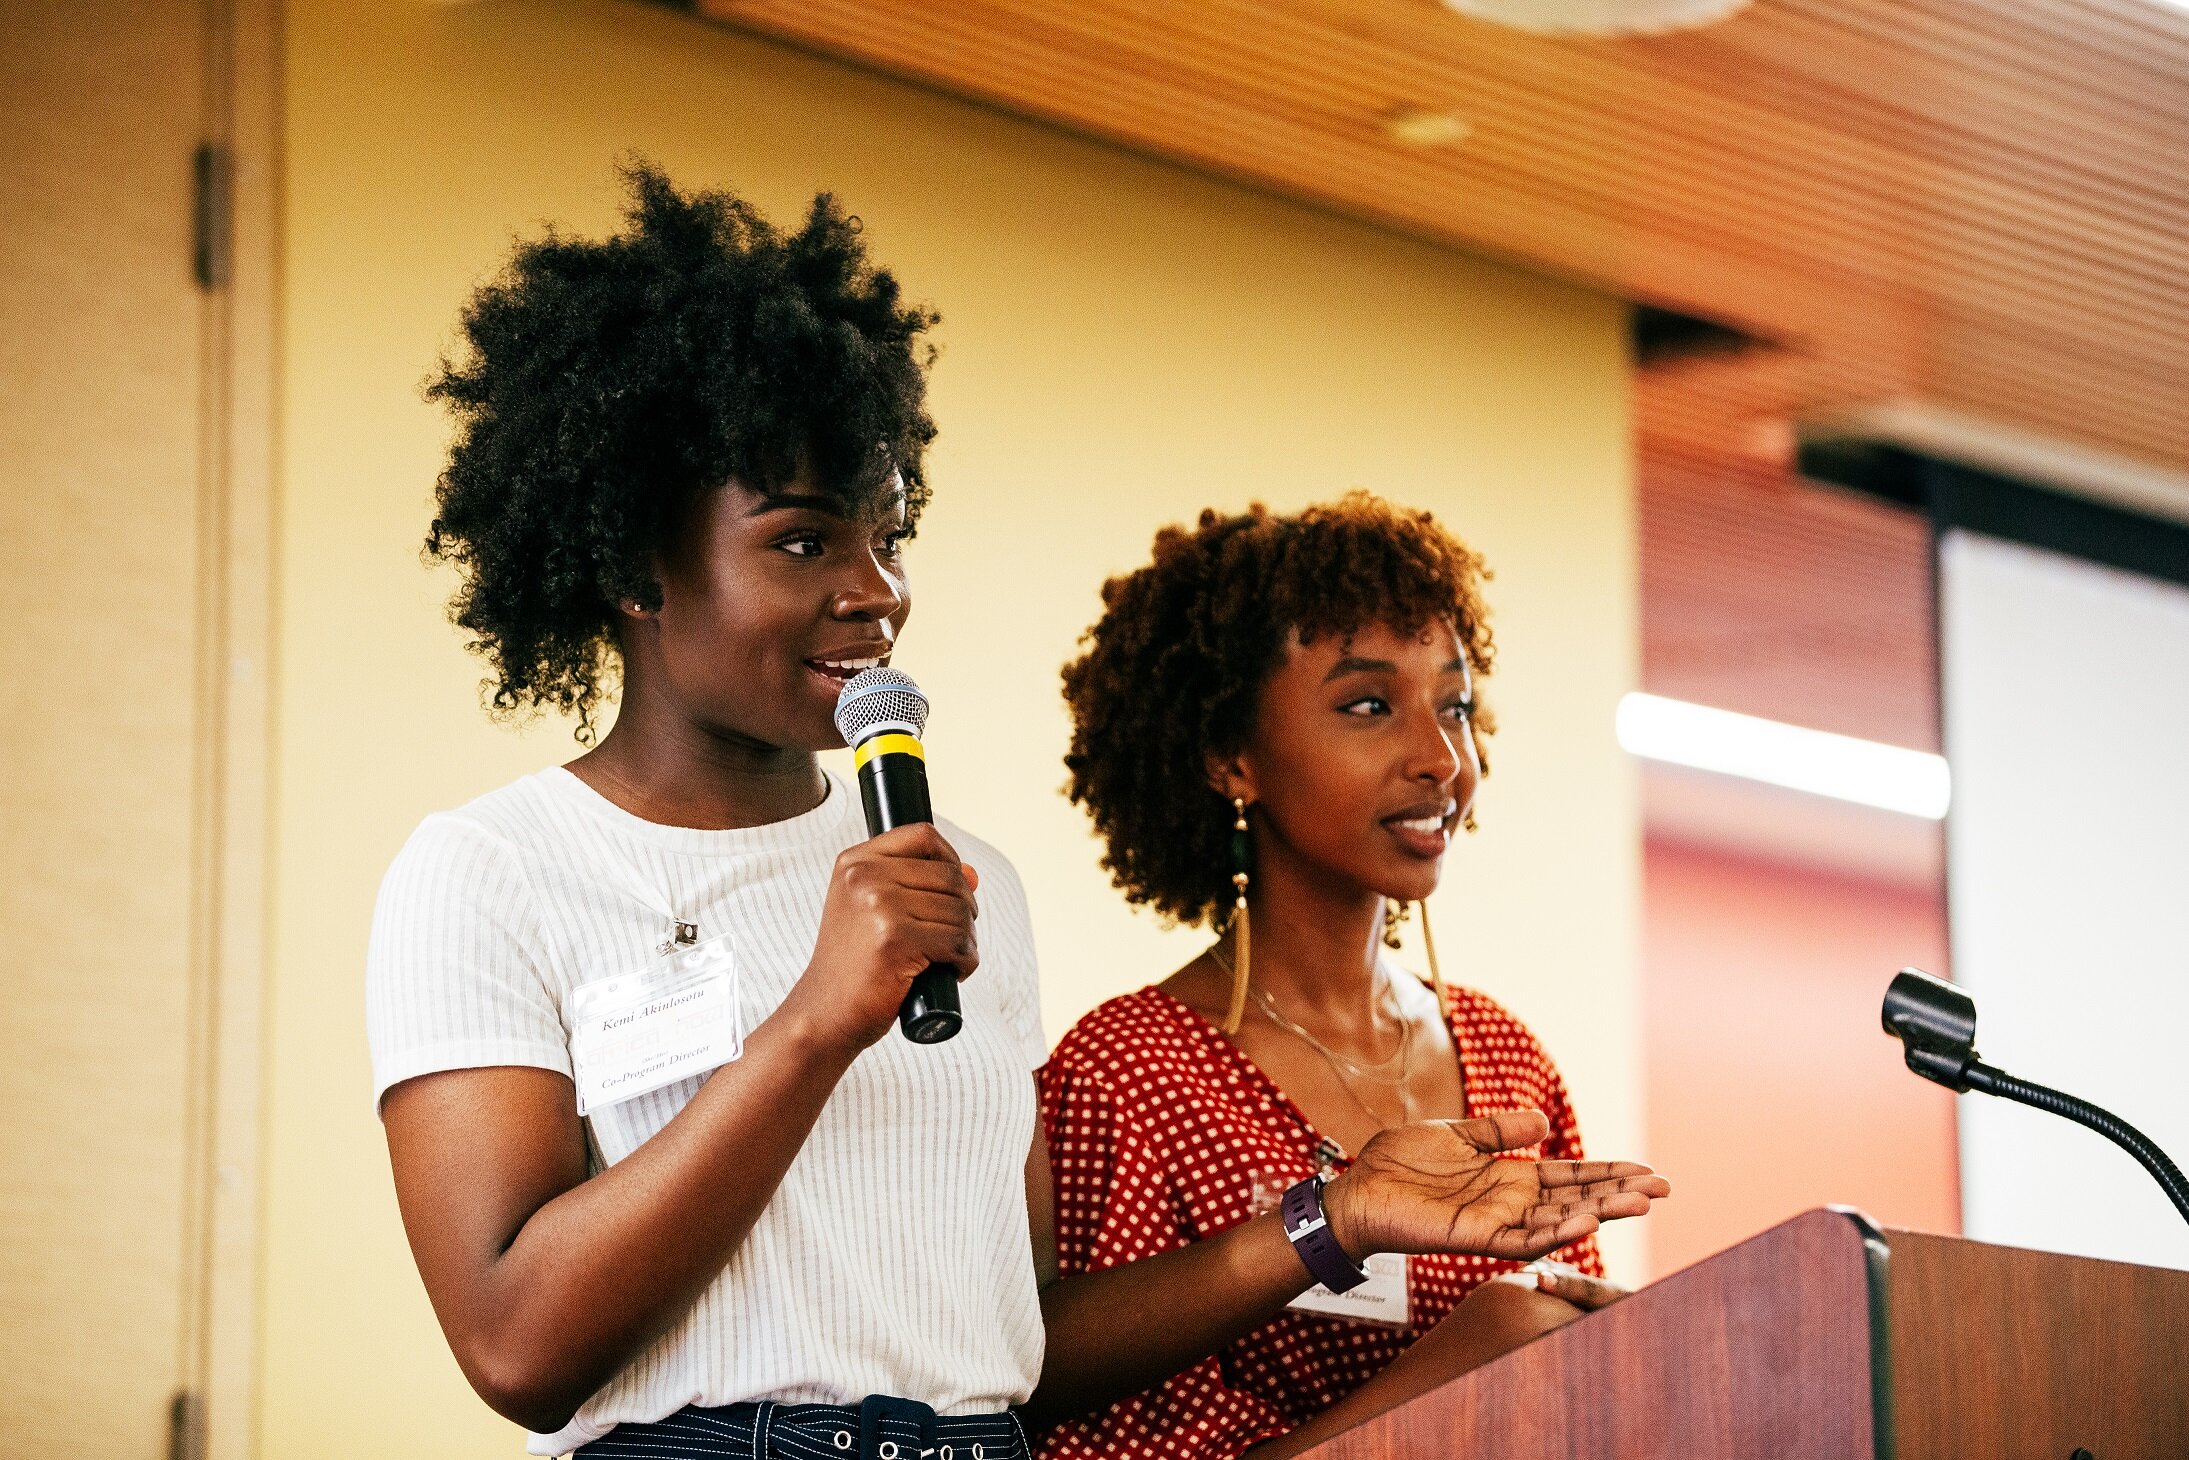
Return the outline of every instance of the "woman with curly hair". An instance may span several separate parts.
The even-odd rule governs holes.
[[[1202,514],[1197,527],[1160,532],[1151,564],[1105,585],[1105,612],[1063,678],[1074,721],[1069,789],[1106,842],[1105,864],[1129,900],[1218,933],[1215,943],[1161,983],[1103,1004],[1066,1035],[1039,1078],[1057,1194],[1056,1241],[1064,1281],[1269,1226],[1292,1230],[1319,1214],[1340,1251],[1311,1266],[1321,1285],[1295,1280],[1237,1319],[1222,1349],[1140,1393],[1057,1425],[1036,1448],[1044,1457],[1217,1457],[1290,1455],[1613,1298],[1587,1225],[1557,1233],[1565,1260],[1529,1277],[1514,1259],[1535,1253],[1469,1241],[1452,1213],[1466,1210],[1484,1144],[1514,1148],[1654,1198],[1670,1189],[1640,1166],[1587,1165],[1566,1090],[1548,1056],[1520,1022],[1481,993],[1398,975],[1383,955],[1400,911],[1434,890],[1453,829],[1470,826],[1490,718],[1475,696],[1493,658],[1477,556],[1430,518],[1361,493],[1291,516]]]
[[[366,980],[375,1087],[406,1231],[438,1319],[467,1378],[495,1410],[531,1429],[533,1453],[648,1456],[1025,1456],[1016,1405],[1039,1417],[1053,1377],[1078,1407],[1122,1396],[1209,1352],[1268,1285],[1269,1247],[1212,1244],[1133,1269],[1051,1284],[1050,1185],[1031,1072],[1045,1056],[1026,902],[1007,860],[947,823],[867,836],[856,794],[820,767],[816,753],[843,744],[831,714],[846,680],[893,655],[910,607],[903,547],[927,498],[924,333],[935,320],[867,258],[856,222],[823,196],[796,231],[782,231],[728,193],[681,194],[654,170],[636,168],[625,229],[606,239],[527,242],[464,314],[467,351],[429,386],[458,422],[426,550],[462,574],[451,612],[486,660],[496,713],[574,712],[585,754],[425,820],[390,867],[375,916]],[[1478,1250],[1544,1249],[1648,1198],[1483,1152],[1466,1169],[1495,1193],[1460,1221]],[[962,971],[963,1031],[935,1046],[889,1035],[914,976],[939,963]],[[1155,1331],[1147,1271],[1207,1290]],[[1261,1262],[1244,1284],[1205,1259]],[[597,734],[603,696],[621,698],[613,728]]]
[[[1001,1457],[1024,1452],[1008,1406],[1031,1388],[1043,1346],[1025,1222],[1024,1164],[1034,1122],[1028,1070],[1044,1053],[1026,908],[1009,863],[954,827],[910,827],[868,841],[857,794],[820,769],[840,688],[859,668],[888,660],[909,611],[902,550],[925,502],[927,312],[867,259],[858,224],[825,196],[788,232],[728,193],[681,194],[656,170],[633,168],[626,226],[611,238],[528,241],[464,313],[465,351],[428,386],[458,423],[426,551],[462,572],[451,613],[489,665],[491,706],[505,717],[547,706],[575,714],[584,755],[424,821],[386,875],[367,968],[375,1085],[407,1233],[437,1315],[466,1376],[495,1410],[531,1429],[534,1454],[723,1454],[947,1443]],[[933,1048],[885,1038],[911,979],[933,962],[965,969],[963,1032]],[[602,698],[621,685],[614,726],[598,733]]]

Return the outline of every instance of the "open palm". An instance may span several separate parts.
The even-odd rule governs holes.
[[[1530,1260],[1591,1234],[1603,1221],[1646,1214],[1653,1200],[1670,1195],[1670,1183],[1643,1164],[1607,1161],[1531,1161],[1504,1157],[1499,1153],[1540,1143],[1550,1132],[1544,1114],[1529,1109],[1461,1121],[1426,1122],[1385,1130],[1368,1142],[1347,1172],[1330,1186],[1325,1197],[1335,1236],[1358,1258],[1372,1252],[1465,1253],[1514,1260]]]

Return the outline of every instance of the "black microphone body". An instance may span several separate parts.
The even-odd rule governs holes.
[[[904,825],[933,822],[924,759],[902,749],[883,749],[865,759],[858,772],[861,799],[870,836]],[[949,965],[932,965],[916,976],[901,1006],[899,1021],[904,1036],[918,1044],[938,1043],[953,1037],[963,1025],[956,967]]]
[[[933,821],[920,729],[924,729],[926,701],[907,675],[890,669],[870,669],[852,678],[839,699],[837,721],[854,753],[862,804],[870,837],[902,826]],[[935,963],[916,976],[900,1007],[899,1026],[905,1037],[917,1044],[935,1044],[952,1038],[963,1025],[956,967]]]

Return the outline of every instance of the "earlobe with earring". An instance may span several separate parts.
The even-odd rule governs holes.
[[[1384,946],[1396,950],[1402,946],[1399,930],[1409,913],[1410,904],[1393,898],[1385,898],[1383,905],[1383,922],[1382,939]]]
[[[1236,1034],[1242,1021],[1249,981],[1250,931],[1247,891],[1250,881],[1251,848],[1243,798],[1233,797],[1235,817],[1230,844],[1235,901],[1229,926],[1235,931],[1234,955],[1231,961],[1232,984],[1227,1012],[1222,1028],[1227,1035]]]

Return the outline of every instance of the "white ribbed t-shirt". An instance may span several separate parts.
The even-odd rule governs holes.
[[[853,1403],[874,1392],[917,1398],[947,1415],[996,1411],[1029,1396],[1044,1352],[1022,1181],[1036,1113],[1031,1070],[1045,1058],[1034,953],[1023,890],[1011,865],[991,847],[946,823],[939,828],[978,874],[980,968],[960,986],[966,1024],[945,1044],[916,1047],[894,1030],[853,1061],[739,1252],[679,1322],[600,1390],[559,1434],[532,1436],[532,1454],[564,1454],[626,1421],[655,1421],[685,1406],[754,1401]],[[566,1011],[574,987],[645,967],[669,931],[664,909],[697,924],[701,941],[728,934],[736,955],[742,1028],[748,1033],[781,1003],[810,958],[835,856],[867,835],[855,791],[833,776],[817,809],[783,822],[735,831],[673,828],[636,818],[557,767],[424,820],[392,864],[379,895],[368,958],[367,1009],[376,1102],[396,1082],[444,1069],[520,1064],[571,1073]],[[585,1121],[595,1169],[615,1164],[665,1125],[703,1083],[702,1075],[594,1112]]]

